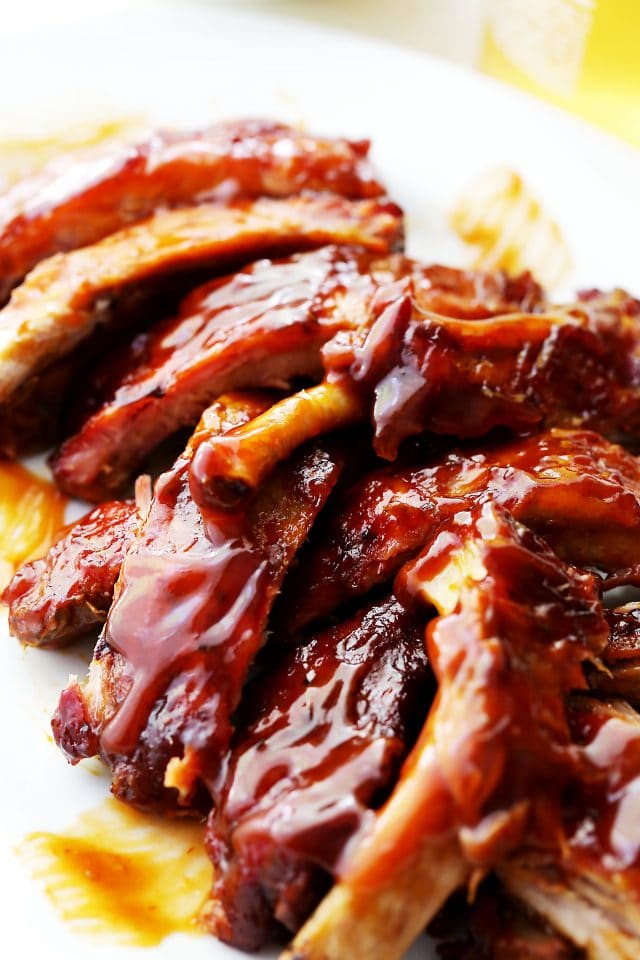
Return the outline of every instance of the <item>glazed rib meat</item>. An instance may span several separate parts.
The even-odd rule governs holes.
[[[640,814],[640,716],[623,701],[615,700],[602,702],[581,695],[572,699],[569,718],[577,753],[567,788],[562,815],[552,834],[535,832],[524,847],[505,860],[499,872],[509,889],[585,950],[589,960],[631,960],[637,956],[637,946],[640,935],[640,847],[638,843],[637,825]]]
[[[374,450],[385,459],[395,460],[401,441],[426,431],[464,438],[480,436],[499,426],[526,433],[547,424],[563,426],[590,425],[607,434],[637,435],[640,415],[640,371],[638,340],[640,304],[619,290],[609,295],[592,295],[575,305],[540,314],[511,314],[483,320],[464,320],[436,315],[422,306],[416,278],[410,277],[378,290],[370,310],[369,324],[344,334],[338,333],[322,350],[329,381],[324,390],[324,401],[342,411],[349,406],[353,422],[364,418],[368,409],[374,426]],[[277,461],[281,449],[289,450],[285,442],[275,446],[269,458],[263,451],[275,418],[284,437],[302,415],[294,398],[286,398],[281,414],[274,410],[265,418],[263,431],[255,424],[229,438],[216,438],[197,455],[207,459],[208,486],[199,481],[194,493],[199,502],[229,502],[233,491],[254,489]],[[296,443],[329,427],[320,409],[316,418],[306,417],[306,433],[297,428]],[[299,395],[300,408],[306,406],[306,396]]]
[[[194,450],[212,433],[255,415],[268,399],[219,400],[205,414],[184,455],[157,482],[149,512],[122,566],[114,600],[85,685],[73,681],[62,695],[54,723],[55,739],[71,760],[99,753],[112,767],[114,795],[143,808],[192,808],[202,802],[203,787],[216,777],[232,731],[232,715],[238,705],[248,671],[265,638],[266,619],[285,572],[336,481],[342,459],[321,448],[304,449],[272,476],[247,511],[201,513],[190,496],[188,466]]]
[[[470,905],[461,893],[454,895],[428,928],[437,943],[437,956],[443,960],[583,960],[583,954],[541,918],[506,893],[494,876],[483,882]]]
[[[62,361],[89,340],[95,331],[117,321],[122,299],[141,296],[140,291],[175,274],[205,268],[219,272],[233,264],[239,264],[273,252],[289,252],[330,243],[355,244],[383,253],[402,241],[402,220],[397,207],[374,200],[350,201],[335,197],[301,198],[287,200],[261,199],[227,208],[211,204],[158,213],[145,222],[119,231],[96,244],[42,261],[14,293],[9,304],[0,313],[0,401],[9,432],[12,406],[20,405],[21,393],[29,393],[34,379],[54,363]]]
[[[291,382],[296,377],[319,379],[322,374],[321,347],[339,331],[358,331],[369,322],[367,307],[377,286],[416,270],[423,300],[438,308],[465,315],[486,315],[487,310],[521,309],[523,304],[536,309],[542,299],[540,290],[527,275],[511,280],[500,274],[489,275],[453,270],[437,266],[424,268],[400,256],[384,258],[359,251],[329,247],[316,252],[301,254],[278,263],[264,259],[228,279],[215,281],[188,296],[177,317],[160,324],[104,363],[94,375],[94,396],[80,428],[64,443],[53,464],[58,484],[69,492],[90,499],[115,493],[147,451],[178,427],[194,423],[203,407],[224,390]]]
[[[517,518],[538,532],[563,556],[572,562],[612,572],[640,561],[640,470],[637,457],[590,431],[555,429],[515,441],[462,447],[435,458],[430,465],[398,469],[386,468],[368,475],[346,490],[324,523],[320,524],[291,576],[281,602],[278,618],[282,630],[292,633],[313,621],[330,615],[343,603],[391,579],[403,562],[417,553],[441,519],[472,503],[491,499],[504,505]]]
[[[544,543],[512,521],[502,508],[487,502],[442,524],[418,559],[406,566],[396,583],[396,593],[411,604],[435,605],[440,615],[428,628],[428,657],[438,681],[438,693],[422,733],[404,767],[397,787],[340,870],[341,879],[300,932],[286,956],[298,960],[343,960],[355,940],[368,960],[397,960],[455,887],[466,881],[474,869],[486,870],[504,858],[535,827],[557,817],[573,763],[572,735],[565,706],[565,695],[585,687],[583,661],[597,661],[608,637],[595,578],[560,561]]]
[[[77,432],[65,441],[52,463],[58,485],[70,493],[92,500],[122,486],[146,452],[177,429],[194,423],[205,406],[229,388],[287,385],[299,377],[317,378],[321,373],[320,348],[342,319],[334,314],[341,297],[355,286],[365,295],[372,286],[378,269],[387,277],[403,268],[404,258],[387,260],[354,249],[329,247],[281,261],[262,260],[229,278],[214,281],[193,292],[185,301],[177,318],[158,324],[115,357],[108,358],[94,388],[101,401],[93,400],[94,409]]]
[[[349,839],[373,815],[370,808],[381,804],[426,713],[432,694],[422,636],[416,620],[394,600],[388,599],[368,606],[343,624],[320,633],[306,645],[287,654],[280,663],[251,685],[246,694],[247,706],[209,822],[207,843],[214,862],[215,885],[206,923],[218,937],[248,950],[260,947],[271,932],[273,918],[291,931],[296,931],[324,892]]]
[[[137,145],[118,145],[57,159],[41,173],[17,184],[0,198],[0,303],[6,299],[10,291],[39,261],[59,252],[92,244],[123,227],[147,217],[157,209],[195,204],[215,195],[216,187],[223,199],[254,198],[261,196],[285,197],[306,190],[327,191],[355,199],[379,196],[383,191],[367,161],[368,143],[317,137],[281,124],[258,120],[221,123],[197,133],[159,133]]]
[[[607,610],[606,614],[610,629],[610,638],[603,656],[605,670],[595,671],[590,675],[591,685],[598,691],[602,691],[611,696],[622,697],[635,706],[640,706],[640,603],[632,602],[618,608]]]
[[[134,539],[140,520],[138,509],[133,501],[109,501],[98,506],[64,531],[43,558],[24,564],[16,573],[0,599],[9,606],[9,627],[11,634],[25,644],[54,648],[63,646],[105,620],[113,598],[113,591],[125,553]]]
[[[27,645],[55,648],[102,627],[86,677],[71,677],[51,722],[55,741],[70,763],[97,756],[109,767],[113,795],[141,810],[206,820],[205,841],[214,869],[213,889],[199,919],[216,937],[243,950],[294,936],[280,960],[399,960],[429,926],[444,960],[636,960],[640,947],[640,636],[640,570],[640,302],[621,289],[583,291],[574,302],[555,306],[532,276],[459,270],[404,256],[404,217],[369,167],[369,142],[315,137],[281,124],[249,119],[64,158],[0,196],[0,457],[55,446],[49,461],[60,490],[98,505],[61,534],[45,556],[21,566],[2,595],[13,635]],[[457,931],[444,930],[447,909],[461,921]]]

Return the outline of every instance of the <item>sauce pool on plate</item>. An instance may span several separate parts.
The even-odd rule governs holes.
[[[23,841],[18,851],[60,915],[74,931],[120,944],[136,946],[154,946],[171,934],[178,932],[193,934],[199,933],[198,916],[212,885],[212,868],[204,848],[204,825],[190,821],[169,821],[139,813],[111,798],[98,807],[83,814],[70,829],[62,833],[34,832]]]
[[[21,464],[14,462],[0,462],[0,587],[5,586],[19,565],[44,553],[50,545],[53,538],[64,522],[64,512],[67,500],[51,483],[35,475]]]

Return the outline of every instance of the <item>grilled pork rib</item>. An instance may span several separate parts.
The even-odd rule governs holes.
[[[330,615],[345,602],[391,579],[402,564],[418,552],[439,521],[471,503],[491,499],[506,506],[517,518],[538,532],[564,557],[575,563],[613,572],[640,561],[640,466],[637,459],[620,447],[589,431],[553,429],[522,440],[462,447],[433,458],[430,465],[399,469],[390,467],[369,474],[344,492],[334,510],[320,523],[291,576],[278,613],[279,628],[291,634],[311,622]]]
[[[502,315],[484,320],[464,320],[437,315],[423,306],[417,278],[413,275],[378,290],[369,311],[369,323],[345,334],[339,333],[324,346],[323,357],[328,376],[315,417],[307,417],[305,433],[297,423],[309,404],[306,394],[285,398],[281,410],[269,411],[261,421],[235,433],[233,438],[219,437],[202,448],[193,464],[197,482],[193,493],[199,503],[227,503],[256,487],[291,445],[285,441],[290,430],[297,444],[330,428],[323,410],[328,403],[339,412],[342,423],[349,408],[351,421],[364,420],[368,411],[374,427],[374,449],[379,456],[394,461],[402,441],[426,431],[463,438],[478,437],[499,426],[526,433],[547,425],[595,427],[606,434],[636,436],[640,427],[640,303],[621,291],[597,295],[551,313]],[[275,420],[278,424],[280,442],[266,456],[265,449]],[[198,478],[199,461],[206,458],[208,483]]]
[[[323,631],[302,648],[294,650],[246,690],[246,705],[210,819],[207,842],[214,862],[215,885],[206,923],[219,938],[247,949],[260,948],[270,934],[274,919],[294,933],[323,894],[351,837],[383,800],[430,704],[432,692],[422,637],[416,620],[394,600],[389,599],[370,605],[338,627]]]
[[[608,638],[595,578],[563,563],[535,536],[519,527],[501,508],[488,502],[442,523],[419,558],[404,568],[395,590],[411,604],[435,605],[440,615],[428,629],[428,657],[440,686],[420,739],[405,764],[400,780],[372,827],[366,828],[341,870],[341,879],[296,937],[287,957],[299,960],[343,960],[355,938],[369,960],[397,960],[452,891],[477,869],[486,870],[518,846],[535,824],[557,815],[572,768],[573,750],[564,696],[585,686],[582,662],[598,658]]]
[[[62,647],[97,625],[104,623],[113,598],[113,591],[125,554],[134,538],[140,522],[138,509],[133,501],[109,501],[96,507],[63,532],[44,557],[21,566],[2,594],[1,601],[9,606],[9,627],[11,634],[25,644],[53,648]]]
[[[258,120],[223,122],[198,133],[157,133],[147,141],[134,145],[123,144],[58,158],[42,172],[17,184],[0,198],[0,303],[6,299],[10,291],[39,261],[59,252],[92,244],[134,222],[142,220],[160,208],[193,205],[213,196],[217,187],[222,199],[256,198],[260,196],[287,197],[305,190],[326,191],[354,199],[374,197],[384,192],[367,161],[368,143],[317,137],[281,124]]]
[[[60,488],[100,504],[62,535],[43,558],[23,565],[3,594],[12,632],[27,644],[55,648],[103,623],[87,678],[69,680],[53,720],[55,740],[71,762],[97,755],[111,768],[113,794],[143,810],[207,818],[206,839],[216,878],[203,918],[215,936],[247,950],[293,932],[284,960],[397,960],[452,895],[466,896],[466,929],[440,946],[447,960],[634,960],[640,943],[640,719],[630,703],[640,705],[640,603],[614,607],[610,587],[640,586],[640,461],[615,443],[640,437],[640,303],[622,290],[584,292],[571,304],[552,307],[533,278],[426,266],[403,255],[403,216],[370,170],[367,143],[314,137],[280,124],[243,120],[191,134],[159,134],[136,146],[103,149],[54,165],[0,197],[0,455],[63,441],[51,461]],[[151,489],[147,477],[137,487],[138,504],[120,499],[150,453],[183,428],[196,429],[184,451]]]
[[[94,332],[127,320],[136,333],[136,316],[142,309],[137,301],[159,281],[166,284],[171,276],[204,268],[219,272],[274,252],[285,253],[331,243],[360,245],[383,254],[402,241],[402,219],[397,206],[374,200],[353,201],[330,197],[302,197],[285,200],[260,199],[227,207],[212,204],[159,212],[149,219],[111,235],[97,244],[43,260],[14,293],[9,304],[0,313],[0,403],[5,421],[3,450],[9,454],[16,439],[11,430],[12,408],[37,405],[37,379],[53,365],[63,362],[90,341]],[[128,300],[139,305],[133,310]]]
[[[488,312],[540,307],[541,291],[527,275],[509,281],[505,276],[451,270],[443,267],[421,267],[401,256],[383,257],[358,251],[331,247],[279,261],[262,260],[228,279],[215,281],[189,295],[176,318],[160,324],[111,357],[93,374],[93,395],[82,425],[62,446],[53,463],[58,484],[70,492],[91,499],[119,489],[147,451],[178,427],[194,423],[203,407],[223,391],[249,385],[289,384],[296,377],[321,378],[322,372],[321,348],[335,336],[357,337],[370,321],[369,305],[377,288],[414,270],[419,278],[422,300],[431,307],[473,317],[485,317]]]
[[[72,761],[98,753],[112,766],[114,795],[144,809],[191,808],[203,803],[203,787],[216,777],[232,732],[232,715],[238,705],[248,671],[265,638],[266,619],[285,572],[336,481],[342,459],[318,447],[302,451],[271,478],[247,510],[236,514],[211,511],[202,515],[190,496],[188,466],[195,450],[213,432],[219,432],[221,418],[228,426],[256,413],[269,400],[232,398],[215,403],[205,414],[187,449],[171,470],[158,479],[149,512],[122,565],[114,600],[85,685],[73,681],[63,694],[53,723],[56,741]]]

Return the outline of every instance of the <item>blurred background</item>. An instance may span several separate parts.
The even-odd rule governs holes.
[[[1,33],[26,30],[35,22],[42,24],[99,16],[106,10],[122,7],[124,28],[127,10],[143,7],[151,12],[158,3],[178,8],[187,3],[289,16],[346,29],[440,56],[481,71],[545,99],[640,147],[640,0],[23,0],[19,3],[4,4]]]

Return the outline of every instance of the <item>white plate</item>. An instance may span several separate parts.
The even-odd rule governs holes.
[[[503,163],[521,172],[562,227],[574,260],[573,286],[624,285],[639,291],[638,254],[640,247],[640,155],[549,108],[472,73],[392,47],[291,22],[211,11],[176,3],[172,7],[154,6],[152,12],[119,14],[0,41],[0,135],[49,132],[78,119],[144,114],[155,122],[186,126],[237,115],[266,115],[306,123],[312,130],[373,138],[375,159],[393,195],[408,211],[410,252],[427,258],[455,262],[462,252],[445,227],[445,213],[463,186],[485,167]],[[67,767],[49,739],[49,716],[68,673],[85,667],[77,653],[58,654],[24,650],[3,634],[0,649],[0,729],[2,733],[2,788],[0,792],[0,900],[2,955],[34,956],[46,946],[47,958],[141,958],[140,950],[99,945],[76,937],[59,920],[14,853],[14,846],[32,829],[63,829],[83,810],[97,803],[106,793],[108,782],[85,769]],[[242,956],[206,938],[188,939],[176,936],[154,949],[153,957],[219,960]],[[422,944],[411,956],[424,958],[429,955]]]

